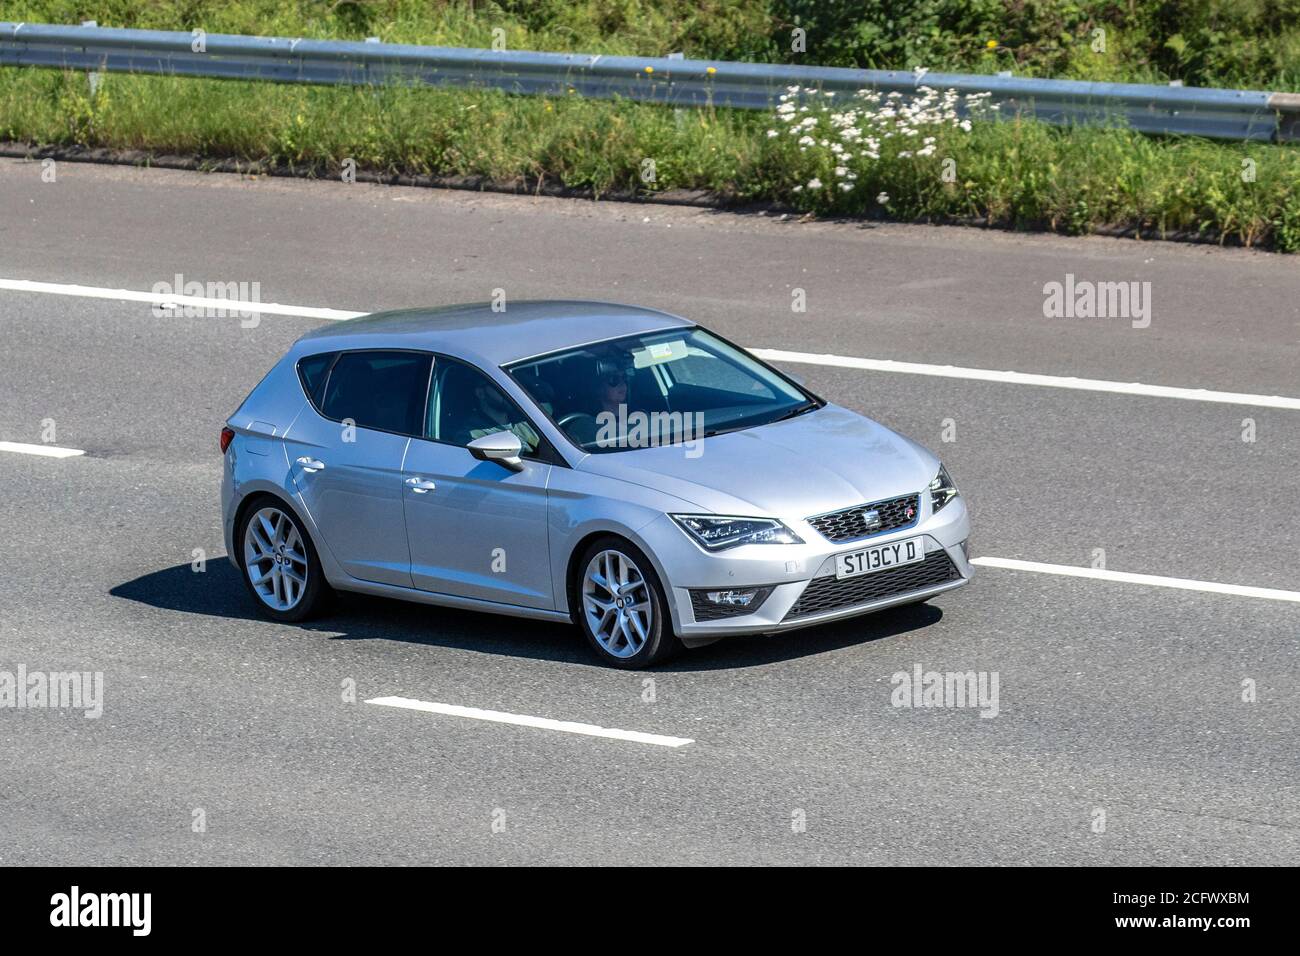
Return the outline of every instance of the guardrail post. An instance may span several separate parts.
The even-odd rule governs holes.
[[[101,74],[97,71],[88,71],[86,75],[91,99],[93,100],[97,92],[101,78]],[[98,25],[96,20],[83,20],[80,25],[87,28],[97,28]]]
[[[1276,126],[1273,138],[1275,142],[1293,142],[1300,141],[1300,93],[1271,93],[1267,105],[1276,112]]]

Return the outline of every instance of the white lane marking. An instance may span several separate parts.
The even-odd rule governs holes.
[[[981,566],[1146,585],[1262,599],[1276,600],[1300,603],[1300,591],[1293,591],[1160,576],[1092,568],[1051,564],[993,557],[979,557],[970,560],[971,564]]]
[[[58,458],[64,458],[77,456],[86,454],[83,450],[47,445],[40,445],[0,441],[0,451],[14,452],[24,454]]]
[[[692,739],[600,727],[595,725],[465,707],[398,697],[384,697],[367,700],[366,703],[507,724],[532,727],[590,736],[672,747],[679,747],[693,743]]]
[[[751,353],[764,360],[950,378],[1166,398],[1300,410],[1300,398],[1208,390],[1204,389],[1130,383],[1072,377],[927,364],[760,348],[750,348]]]
[[[77,285],[0,278],[0,288],[13,291],[142,302],[159,305],[194,306],[207,309],[339,320],[356,318],[368,313],[245,301],[232,298],[216,298],[93,287]]]
[[[751,353],[765,360],[950,378],[1198,401],[1300,410],[1300,398],[1113,381],[907,362],[761,348],[750,348]],[[217,310],[251,312],[344,321],[368,314],[363,312],[251,302],[234,299],[212,298],[0,278],[0,289],[51,294],[145,302],[162,305],[188,305]]]

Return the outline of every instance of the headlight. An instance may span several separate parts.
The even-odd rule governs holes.
[[[671,515],[673,519],[692,537],[709,551],[718,551],[747,544],[802,544],[803,540],[777,519],[704,515]]]
[[[958,490],[944,467],[941,464],[937,475],[929,484],[933,513],[937,513],[941,508],[958,495]]]

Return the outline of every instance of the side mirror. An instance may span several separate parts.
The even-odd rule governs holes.
[[[485,461],[495,461],[514,470],[521,470],[523,466],[520,456],[522,447],[519,437],[509,430],[502,430],[471,441],[467,447],[471,454],[477,459]]]

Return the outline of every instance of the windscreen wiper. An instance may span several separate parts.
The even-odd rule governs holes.
[[[767,424],[783,421],[803,414],[820,407],[818,403],[810,400],[787,411],[770,420]]]

